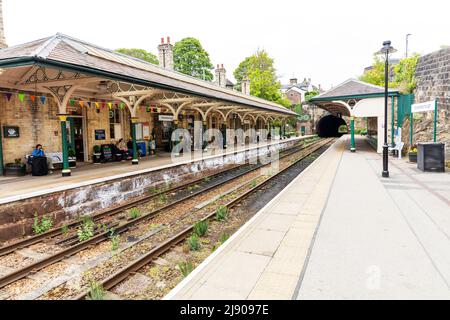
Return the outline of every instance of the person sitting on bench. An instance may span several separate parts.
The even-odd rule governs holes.
[[[121,154],[122,160],[123,161],[128,159],[128,148],[125,142],[124,143],[124,139],[120,139],[116,145],[117,151]]]
[[[48,169],[50,174],[52,174],[55,169],[53,165],[53,161],[51,157],[46,157],[43,148],[41,144],[38,144],[32,153],[32,157],[33,159],[39,157],[45,157],[46,159]]]

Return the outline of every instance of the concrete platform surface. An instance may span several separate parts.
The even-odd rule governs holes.
[[[442,174],[420,172],[416,165],[390,157],[391,179],[381,179],[381,156],[374,151],[361,136],[357,141],[358,153],[349,153],[349,137],[343,137],[285,189],[168,295],[165,299],[251,299],[450,299],[450,171]]]

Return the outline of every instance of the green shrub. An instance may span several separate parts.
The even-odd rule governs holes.
[[[178,266],[184,278],[188,276],[193,270],[193,265],[191,261],[186,261],[179,263]]]
[[[37,215],[35,215],[33,226],[33,230],[35,234],[41,234],[46,232],[52,228],[53,224],[53,222],[51,218],[46,216],[43,216],[40,221]]]
[[[93,221],[90,217],[83,217],[83,221],[81,226],[78,230],[77,233],[79,241],[82,242],[88,240],[94,236],[94,231],[95,225]]]
[[[106,292],[101,284],[98,283],[94,281],[90,283],[90,289],[87,298],[87,300],[105,300],[106,296]]]
[[[141,216],[141,214],[140,210],[136,208],[132,208],[129,213],[131,219],[136,219]]]
[[[191,235],[192,236],[188,238],[188,245],[190,250],[193,251],[198,251],[200,248],[200,243],[198,235],[196,235],[195,233]]]
[[[66,225],[64,225],[61,229],[61,233],[64,235],[66,235],[69,231],[69,227]]]
[[[208,227],[208,223],[205,221],[198,221],[198,222],[194,224],[194,232],[197,236],[201,237],[205,235],[207,233]]]
[[[205,183],[207,183],[211,181],[211,178],[209,177],[205,177],[204,180]]]
[[[219,240],[221,244],[225,243],[230,237],[230,235],[226,233],[222,233],[219,239]]]
[[[161,194],[159,198],[160,203],[162,204],[166,204],[167,200],[167,196],[165,194]]]
[[[120,237],[119,235],[115,235],[110,237],[111,241],[111,249],[113,252],[118,250],[120,246]]]
[[[228,213],[228,208],[225,206],[220,206],[216,211],[216,220],[219,221],[223,221],[227,219]]]

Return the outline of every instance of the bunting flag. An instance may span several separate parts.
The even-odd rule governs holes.
[[[112,107],[113,105],[110,101],[108,104],[109,109],[112,110]]]
[[[23,93],[19,93],[18,95],[20,102],[23,102],[24,100],[25,94]]]
[[[84,102],[83,101],[79,101],[79,104],[82,109],[84,106]]]
[[[43,106],[44,104],[45,106],[46,100],[46,96],[42,96],[41,95],[40,100]]]
[[[98,110],[99,108],[99,103],[97,102],[95,102],[95,106]]]
[[[89,101],[87,103],[89,109],[91,106],[91,102]]]
[[[36,97],[35,95],[30,95],[30,99],[33,104],[35,103]]]
[[[106,106],[106,103],[104,102],[102,102],[101,107],[103,110]]]
[[[123,110],[125,106],[126,105],[122,102],[121,104],[120,102],[119,108]]]
[[[75,105],[75,100],[74,99],[70,99],[69,104],[70,102],[70,106],[74,107]]]
[[[12,93],[7,93],[5,94],[8,101],[10,101],[11,97],[12,97]]]

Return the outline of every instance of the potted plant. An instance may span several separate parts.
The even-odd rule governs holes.
[[[94,151],[93,156],[93,162],[96,164],[100,164],[101,162],[101,147],[98,145],[94,145],[93,150]]]
[[[410,150],[408,154],[409,160],[409,162],[413,163],[417,163],[417,146],[415,145],[413,145]]]
[[[15,159],[15,162],[13,163],[9,163],[5,165],[5,175],[8,176],[24,176],[26,173],[26,165],[23,163],[22,163],[21,159]]]
[[[71,147],[68,151],[68,155],[69,165],[70,168],[76,168],[76,153],[74,149],[72,148]]]

